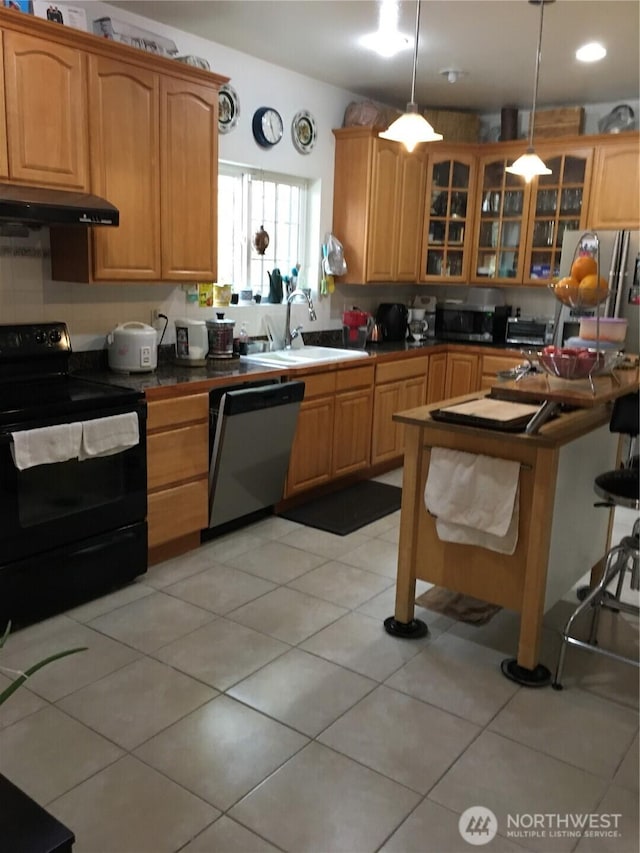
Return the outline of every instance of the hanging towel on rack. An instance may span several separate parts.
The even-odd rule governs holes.
[[[19,471],[40,465],[69,461],[79,456],[82,434],[82,427],[80,423],[71,423],[18,431],[11,433],[12,440],[11,451],[14,462]]]
[[[437,519],[436,527],[439,538],[444,540],[476,545],[509,554],[516,549],[518,528],[518,506],[519,462],[441,448],[433,448],[431,456],[424,497],[427,510]]]
[[[140,439],[139,432],[138,415],[134,412],[90,420],[82,422],[82,438],[79,456],[80,460],[112,455],[122,452],[138,444]]]

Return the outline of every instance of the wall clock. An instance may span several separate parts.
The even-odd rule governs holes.
[[[220,133],[227,133],[236,126],[240,112],[240,108],[238,96],[234,88],[226,84],[219,89],[218,129]]]
[[[283,123],[282,118],[279,112],[273,108],[269,107],[261,107],[255,111],[252,122],[252,127],[254,138],[258,145],[265,148],[269,148],[277,144],[282,139],[283,131]]]
[[[315,144],[316,138],[316,125],[313,117],[307,110],[300,110],[294,117],[292,124],[292,137],[294,146],[299,153],[304,154],[309,154]]]

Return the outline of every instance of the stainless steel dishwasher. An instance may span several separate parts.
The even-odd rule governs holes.
[[[209,481],[209,530],[272,506],[281,500],[283,493],[300,404],[304,396],[305,382],[299,381],[281,383],[277,380],[213,389],[210,393],[210,458]]]

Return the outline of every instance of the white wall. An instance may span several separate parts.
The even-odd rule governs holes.
[[[415,292],[464,294],[464,288],[440,288],[406,285],[342,286],[338,283],[333,297],[317,297],[320,242],[332,226],[334,138],[330,130],[341,125],[348,102],[361,99],[352,93],[319,82],[219,45],[98,2],[73,2],[86,9],[88,21],[105,15],[152,30],[175,40],[181,55],[194,54],[208,60],[213,71],[229,77],[240,99],[239,123],[231,132],[220,136],[220,159],[307,178],[312,181],[315,203],[306,280],[313,289],[319,321],[309,325],[304,306],[293,306],[293,320],[312,330],[339,328],[342,309],[353,304],[372,311],[381,301],[408,301]],[[172,319],[184,315],[207,319],[214,311],[187,304],[185,290],[180,286],[157,284],[86,285],[50,281],[48,230],[44,229],[25,238],[0,237],[0,323],[64,320],[69,325],[75,350],[102,348],[106,335],[118,322],[136,320],[150,323],[153,309],[166,314]],[[257,147],[251,134],[251,118],[256,108],[267,104],[276,107],[284,117],[285,133],[282,142],[270,151]],[[301,155],[293,147],[290,132],[291,119],[299,109],[309,109],[317,122],[318,140],[311,154]],[[522,309],[523,314],[552,315],[556,304],[549,292],[520,287],[506,292],[507,302]],[[224,312],[238,323],[245,320],[250,335],[264,334],[264,313],[280,315],[284,323],[284,306],[255,307],[233,306]],[[616,104],[586,107],[586,132],[597,132],[597,120]],[[499,116],[485,116],[485,124],[499,123]],[[172,322],[165,342],[175,340]]]

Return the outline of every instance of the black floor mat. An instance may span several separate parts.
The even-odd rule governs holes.
[[[342,490],[279,513],[281,517],[312,527],[343,536],[400,509],[402,489],[398,487],[372,480],[363,481]]]

